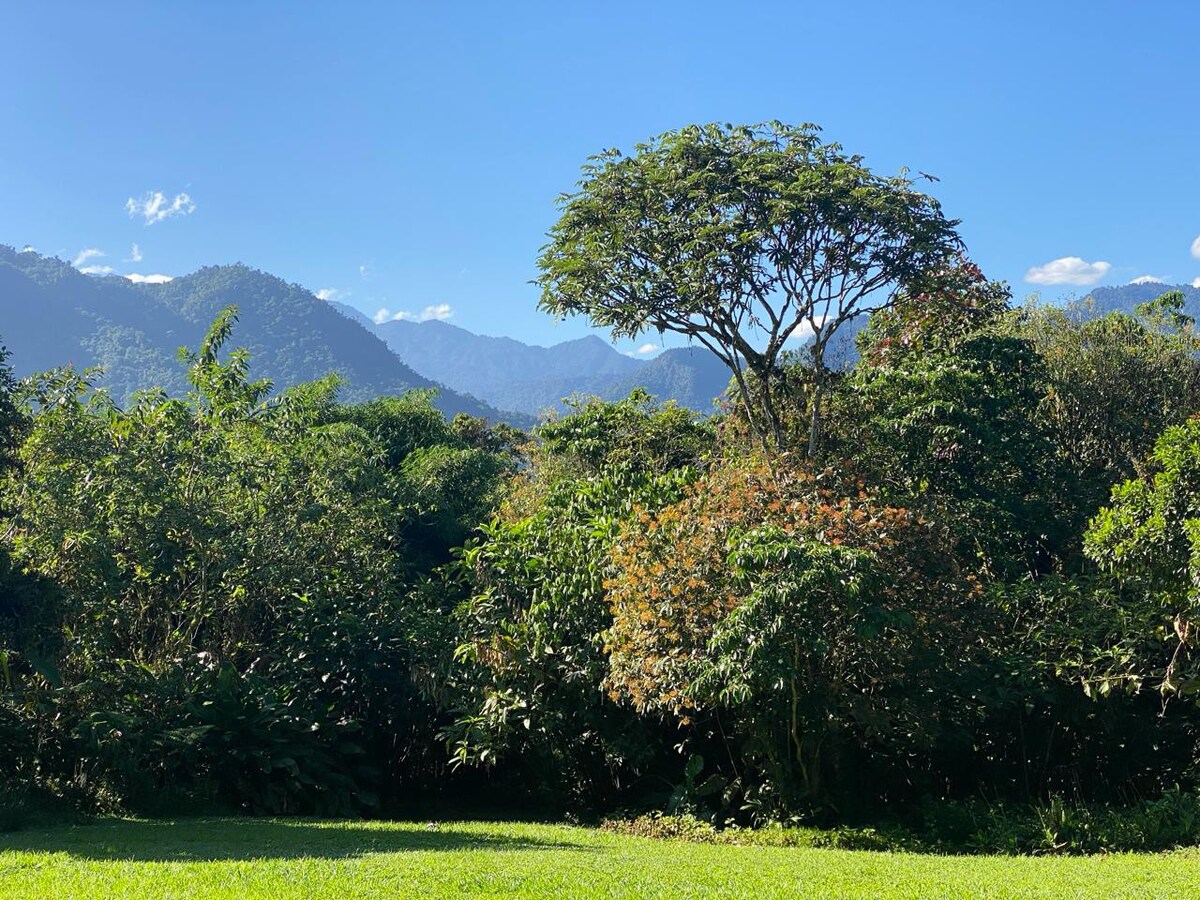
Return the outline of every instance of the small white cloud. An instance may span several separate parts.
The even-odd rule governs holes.
[[[90,260],[102,258],[107,255],[103,252],[96,248],[84,248],[77,254],[72,263],[74,267],[79,268],[87,264]]]
[[[651,354],[655,352],[659,349],[657,345],[650,343],[646,343],[639,347],[635,352],[637,356],[643,356]]]
[[[375,269],[373,260],[360,264],[359,268],[360,276],[365,282],[373,279],[375,275]]]
[[[22,249],[20,253],[35,253],[37,252],[36,248],[31,245],[26,244]]]
[[[334,288],[323,288],[315,292],[315,296],[322,301],[332,301],[341,299],[350,295],[349,292]]]
[[[1192,281],[1191,286],[1194,288],[1200,289],[1200,276]]]
[[[92,260],[104,258],[106,254],[96,248],[83,248],[71,263],[80,273],[87,275],[105,275],[112,274],[114,270],[111,266],[100,264],[91,263]]]
[[[129,258],[123,261],[130,262],[139,262],[143,260],[143,254],[138,243],[133,243],[131,249]]]
[[[1042,265],[1032,267],[1025,273],[1025,280],[1031,284],[1050,285],[1070,284],[1075,285],[1092,285],[1103,279],[1112,268],[1111,264],[1105,261],[1087,262],[1079,257],[1063,257]]]
[[[419,314],[402,310],[394,312],[385,307],[381,307],[372,318],[377,325],[390,321],[406,321],[423,322],[433,320],[443,321],[453,316],[453,309],[449,304],[444,303],[426,306]]]
[[[144,275],[136,273],[131,273],[123,276],[134,283],[161,284],[173,280],[174,276],[163,274],[148,274]]]
[[[421,321],[436,320],[442,321],[450,318],[454,315],[452,308],[448,303],[426,306],[420,315]]]
[[[789,334],[786,340],[794,344],[804,344],[811,340],[814,332],[813,324],[808,321],[803,321]],[[827,316],[816,316],[818,328],[823,326]]]
[[[179,193],[169,201],[161,191],[147,192],[141,199],[129,198],[125,207],[131,218],[142,217],[146,225],[152,225],[171,217],[188,215],[195,211],[195,204],[187,193]]]
[[[1132,285],[1149,284],[1161,284],[1165,283],[1163,278],[1151,275],[1145,275],[1133,279],[1128,283]]]
[[[1191,255],[1195,258],[1200,259],[1200,236],[1197,236],[1191,245]]]

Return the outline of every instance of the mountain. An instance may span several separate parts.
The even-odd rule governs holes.
[[[328,300],[329,305],[343,315],[350,318],[374,333],[375,328],[375,322],[368,316],[350,305],[334,300]]]
[[[279,389],[336,372],[346,380],[341,397],[352,402],[419,388],[439,388],[438,406],[449,414],[462,412],[526,426],[532,419],[522,414],[503,413],[475,398],[444,388],[409,368],[369,329],[349,319],[304,288],[242,265],[208,267],[163,284],[134,284],[121,277],[87,277],[60,260],[0,247],[0,335],[12,353],[11,362],[18,376],[69,363],[82,367],[101,366],[105,370],[99,382],[122,404],[137,390],[159,385],[175,393],[186,389],[185,373],[176,356],[179,346],[196,347],[219,310],[236,303],[240,313],[232,344],[250,350],[252,375],[270,377]]]
[[[668,349],[652,360],[630,358],[594,335],[542,348],[509,338],[481,336],[444,321],[376,323],[352,307],[319,299],[305,288],[240,264],[208,267],[162,284],[134,284],[119,276],[86,276],[62,260],[0,246],[0,337],[12,352],[11,363],[19,376],[67,364],[103,369],[97,383],[124,405],[137,390],[158,386],[177,394],[189,388],[177,349],[197,346],[217,313],[231,303],[240,309],[232,345],[249,350],[253,377],[269,377],[279,389],[336,372],[344,378],[342,398],[352,402],[419,388],[438,388],[438,406],[449,414],[464,412],[527,427],[548,408],[561,408],[563,399],[580,394],[615,400],[642,386],[655,396],[707,414],[728,383],[729,371],[708,351],[698,348]]]
[[[1169,285],[1157,282],[1141,283],[1107,287],[1099,287],[1092,290],[1089,295],[1094,303],[1094,313],[1100,316],[1112,311],[1132,313],[1135,306],[1142,303],[1151,301],[1170,291],[1180,291],[1185,297],[1185,310],[1190,315],[1200,320],[1200,289],[1189,285]]]
[[[731,374],[715,356],[700,348],[669,349],[652,360],[635,359],[618,352],[596,335],[544,347],[526,344],[511,338],[483,336],[443,321],[394,320],[370,326],[404,362],[423,375],[499,407],[536,416],[550,408],[561,409],[563,400],[574,395],[595,396],[608,400],[620,399],[637,387],[643,387],[660,400],[672,400],[704,414],[713,411],[713,400],[725,390]],[[361,312],[342,304],[335,304],[343,314],[360,322],[371,322]]]
[[[725,392],[732,376],[729,368],[707,349],[696,347],[667,349],[653,359],[643,363],[636,371],[612,382],[596,393],[604,399],[615,400],[628,395],[634,387],[643,387],[652,395],[661,399],[674,399],[681,405],[703,413],[714,412],[714,400]]]
[[[483,399],[496,406],[536,415],[549,407],[557,407],[563,398],[575,393],[603,395],[609,385],[641,369],[646,363],[620,354],[598,337],[591,336],[546,347],[529,345],[510,338],[482,336],[442,321],[417,322],[397,320],[375,325],[375,331],[400,358],[421,374]]]

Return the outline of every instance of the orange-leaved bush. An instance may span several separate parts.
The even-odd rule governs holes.
[[[826,768],[836,764],[838,746],[930,742],[950,705],[939,694],[949,667],[966,663],[971,643],[962,630],[975,625],[970,611],[981,597],[977,579],[961,570],[941,529],[913,511],[880,503],[866,485],[832,472],[742,461],[716,469],[690,487],[684,499],[628,524],[614,545],[607,587],[614,622],[606,637],[609,694],[645,712],[658,711],[686,723],[713,713],[728,712],[748,759],[779,796],[823,801]]]

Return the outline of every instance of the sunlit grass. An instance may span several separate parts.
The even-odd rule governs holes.
[[[1108,898],[1195,897],[1200,883],[1200,852],[1072,858],[964,857],[698,844],[658,841],[566,826],[501,823],[380,823],[283,820],[214,819],[172,822],[112,822],[76,827],[0,834],[0,895],[7,900],[54,898],[326,898],[348,900],[358,898],[569,897],[775,897],[950,898],[1085,897]]]

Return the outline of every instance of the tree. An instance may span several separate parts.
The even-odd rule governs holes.
[[[814,382],[807,452],[817,452],[822,396],[829,382],[824,351],[841,326],[872,307],[888,305],[897,290],[942,267],[961,245],[953,221],[945,219],[936,200],[918,191],[907,175],[880,177],[836,144],[822,143],[815,125],[788,126],[777,122],[756,126],[702,125],[667,133],[637,146],[631,157],[609,149],[585,164],[578,192],[560,197],[561,215],[540,258],[541,308],[556,315],[583,314],[618,337],[635,337],[650,328],[682,334],[710,349],[732,370],[745,411],[760,442],[780,448],[784,441],[777,401],[782,379],[779,360],[790,337],[810,333]],[[753,391],[747,375],[759,382]]]
[[[14,568],[6,544],[0,544],[0,655],[19,642],[18,633],[35,631],[49,604],[33,588],[31,582]],[[0,480],[16,471],[19,464],[18,451],[27,423],[15,399],[18,387],[8,361],[10,352],[0,343]],[[0,503],[0,515],[8,514],[7,504]],[[0,680],[0,692],[5,687]]]
[[[0,343],[0,473],[16,465],[16,455],[25,422],[15,400],[17,385],[9,360],[9,350]]]
[[[1156,638],[1161,652],[1157,661],[1162,691],[1194,694],[1200,690],[1200,672],[1196,650],[1200,627],[1200,418],[1192,418],[1184,423],[1167,429],[1156,443],[1146,475],[1113,488],[1111,504],[1095,517],[1086,537],[1086,548],[1092,559],[1116,576],[1117,584],[1144,621],[1149,616],[1141,636]],[[1167,662],[1161,648],[1170,649],[1171,657]]]
[[[1085,515],[1091,515],[1106,500],[1110,486],[1138,474],[1157,438],[1167,427],[1183,423],[1200,408],[1200,338],[1191,319],[1183,314],[1183,297],[1177,290],[1135,308],[1133,316],[1117,311],[1095,319],[1087,306],[1063,308],[1040,306],[1026,307],[1014,324],[1017,335],[1032,342],[1047,366],[1051,389],[1038,409],[1078,482],[1074,494]]]
[[[613,620],[605,588],[609,547],[634,510],[674,503],[712,449],[713,435],[708,425],[674,404],[656,407],[643,392],[636,392],[616,404],[592,400],[538,429],[529,467],[516,479],[501,512],[464,551],[461,576],[471,595],[454,611],[461,641],[452,685],[458,695],[459,719],[446,733],[457,763],[493,764],[502,755],[534,772],[530,780],[576,798],[604,789],[654,754],[653,728],[607,699],[600,686],[607,670],[600,636]]]
[[[125,803],[152,802],[162,787],[191,790],[258,811],[320,810],[343,813],[374,804],[383,773],[411,765],[432,742],[432,715],[417,686],[432,620],[412,584],[420,577],[405,534],[417,515],[401,470],[387,466],[387,445],[337,410],[335,378],[297,386],[269,399],[270,383],[248,380],[249,358],[243,350],[224,351],[237,315],[230,307],[219,316],[197,352],[182,354],[193,390],[183,399],[145,390],[125,410],[71,369],[47,374],[26,383],[34,419],[20,450],[21,475],[7,480],[2,498],[14,508],[9,528],[16,562],[61,591],[55,620],[39,623],[58,640],[44,680],[63,687],[49,698],[73,743],[63,757],[92,783]],[[425,488],[433,496],[440,472],[430,472]],[[27,652],[21,668],[31,677],[32,653]]]
[[[895,504],[916,505],[952,531],[963,559],[973,557],[982,574],[1018,576],[1045,571],[1064,543],[1060,517],[1052,514],[1058,492],[1046,486],[1061,483],[1053,443],[1046,425],[1033,414],[1048,391],[1046,369],[1030,341],[1007,332],[1009,291],[1004,284],[986,281],[977,267],[967,264],[944,273],[937,290],[913,297],[903,296],[889,309],[873,313],[858,340],[862,359],[840,384],[832,399],[839,413],[837,431],[829,438],[838,451],[869,473]]]
[[[741,462],[715,469],[690,487],[681,502],[641,513],[623,528],[612,546],[612,572],[607,582],[613,622],[605,637],[611,694],[645,714],[664,714],[686,724],[723,716],[721,731],[740,743],[742,788],[771,813],[794,812],[799,804],[832,802],[841,762],[851,747],[896,749],[928,746],[954,716],[957,674],[974,651],[970,631],[980,620],[974,608],[978,582],[958,570],[943,533],[912,511],[878,502],[859,483],[843,481],[828,469],[818,474]]]

